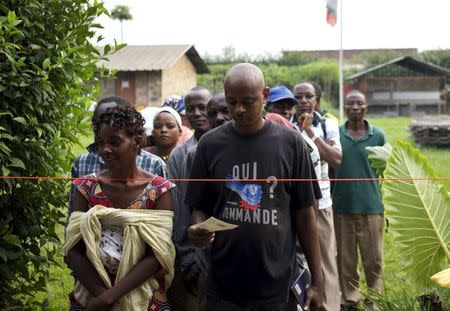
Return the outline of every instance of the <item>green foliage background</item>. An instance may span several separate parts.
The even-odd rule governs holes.
[[[198,75],[197,83],[210,89],[215,93],[223,91],[223,81],[227,71],[232,65],[242,62],[250,62],[256,64],[263,72],[266,79],[266,84],[271,87],[282,84],[291,89],[298,81],[314,81],[320,84],[323,89],[324,99],[328,101],[332,106],[337,107],[338,103],[338,85],[339,81],[338,72],[338,64],[337,60],[324,59],[310,54],[299,51],[283,51],[281,55],[268,54],[268,53],[252,56],[245,53],[237,55],[233,46],[227,46],[222,49],[222,54],[218,55],[212,55],[206,54],[202,56],[210,70],[209,74]],[[344,77],[386,62],[398,57],[407,55],[400,51],[393,50],[391,51],[371,51],[361,54],[350,61],[350,63],[361,65],[356,67],[352,66],[344,70]],[[445,50],[432,50],[410,55],[412,56],[446,68],[450,68],[450,49]]]
[[[421,56],[424,60],[443,67],[450,69],[450,49],[442,49],[438,50],[434,50],[422,51]]]
[[[95,28],[101,28],[93,21],[96,17],[106,12],[102,4],[88,0],[3,0],[0,5],[0,168],[3,176],[65,176],[74,158],[71,147],[78,142],[78,137],[89,129],[86,113],[96,91],[94,73],[99,70],[96,65],[101,56],[89,39],[95,38]],[[25,305],[29,308],[36,303],[34,296],[35,292],[45,290],[50,266],[58,263],[55,259],[58,252],[59,237],[55,228],[65,219],[67,196],[65,181],[12,179],[0,179],[0,307],[7,305]],[[104,51],[111,50],[109,46]]]
[[[262,63],[257,65],[263,72],[267,86],[272,87],[279,85],[284,85],[291,89],[298,81],[307,81],[311,80],[320,84],[323,90],[324,96],[336,103],[338,102],[338,63],[328,60],[321,60],[303,65],[296,65],[290,66],[284,65],[280,65],[276,63],[266,64]],[[216,93],[223,91],[223,83],[227,70],[234,64],[213,64],[208,66],[211,73],[207,74],[199,75],[197,81],[198,85],[204,86]]]

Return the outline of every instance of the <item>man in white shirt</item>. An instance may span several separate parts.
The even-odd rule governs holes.
[[[321,179],[329,179],[329,164],[334,168],[340,165],[342,156],[339,134],[339,130],[337,120],[330,118],[325,118],[313,109],[317,106],[315,89],[311,83],[303,82],[295,85],[293,91],[294,95],[297,100],[296,113],[293,118],[294,124],[298,126],[316,145],[320,155],[321,161]],[[322,198],[319,202],[319,209],[316,214],[320,247],[322,258],[322,270],[324,277],[324,302],[322,310],[339,310],[340,306],[340,299],[338,275],[336,256],[337,252],[333,218],[332,203],[330,189],[330,181],[323,180],[319,182],[322,194]]]

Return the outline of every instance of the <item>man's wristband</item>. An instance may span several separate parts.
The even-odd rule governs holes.
[[[311,137],[311,139],[314,143],[315,141],[315,140],[319,138],[319,135],[318,137],[315,133],[313,137]]]

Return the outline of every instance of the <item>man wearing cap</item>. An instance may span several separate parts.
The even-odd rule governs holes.
[[[274,113],[283,116],[286,120],[290,120],[294,113],[294,107],[297,103],[293,93],[289,89],[282,85],[270,88],[268,98],[267,96],[265,108],[267,112],[266,117],[267,119],[271,119],[270,114]],[[317,176],[321,176],[320,155],[317,147],[315,144],[306,133],[305,131],[300,131],[303,137],[310,148],[310,154],[313,165]],[[292,127],[298,130],[300,129],[295,126],[291,122]]]
[[[175,264],[175,276],[171,287],[168,292],[172,310],[203,310],[205,303],[206,295],[203,291],[206,278],[207,266],[207,261],[202,250],[194,247],[187,237],[187,228],[191,223],[191,212],[184,202],[185,190],[188,183],[175,180],[176,186],[172,192],[174,204],[174,214],[173,237],[174,242],[177,252],[177,258]],[[186,168],[186,161],[188,152],[192,147],[196,146],[200,137],[210,129],[208,121],[207,110],[207,104],[211,96],[209,90],[200,86],[190,90],[184,97],[186,116],[191,126],[194,131],[194,135],[186,141],[175,148],[171,153],[167,164],[169,178],[174,179],[179,179],[188,178],[188,172]]]
[[[305,82],[295,84],[293,91],[295,97],[297,101],[296,109],[296,113],[293,119],[296,126],[313,141],[319,151],[321,162],[321,179],[328,179],[329,165],[335,168],[340,165],[342,156],[338,124],[336,120],[322,117],[315,109],[317,104],[315,89],[311,83]],[[323,310],[339,310],[340,306],[340,301],[338,272],[336,259],[337,253],[336,240],[334,226],[333,214],[329,180],[321,180],[319,183],[323,197],[319,201],[319,208],[316,213],[319,240],[322,259],[321,266],[324,277],[324,299]]]
[[[276,113],[282,116],[288,120],[290,120],[294,113],[294,107],[297,103],[291,91],[285,86],[281,85],[281,86],[274,87],[270,89],[269,95],[266,101],[266,111],[270,113]]]

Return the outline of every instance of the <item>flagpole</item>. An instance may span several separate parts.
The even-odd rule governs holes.
[[[342,16],[343,8],[343,0],[339,0],[341,1],[338,1],[339,9],[339,36],[340,40],[339,61],[339,118],[340,124],[343,124],[344,120],[344,111],[343,106],[344,106],[343,73],[343,67],[344,63],[343,54],[343,26],[342,22],[343,20]]]

